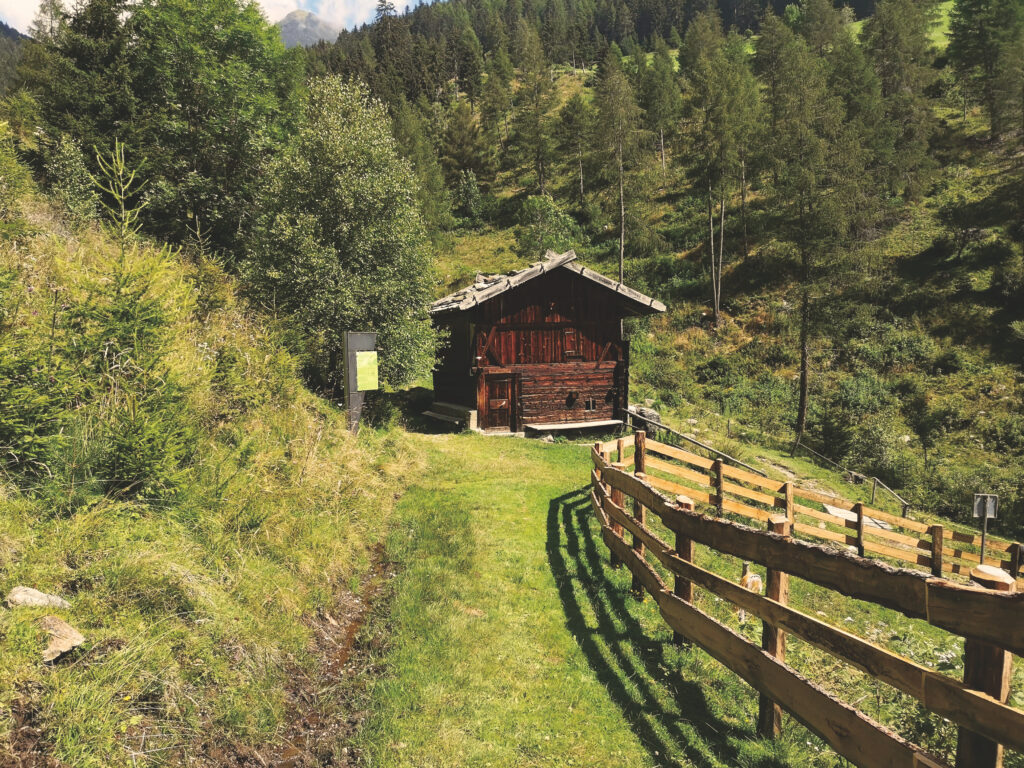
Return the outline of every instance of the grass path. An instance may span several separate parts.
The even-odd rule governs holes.
[[[606,553],[593,526],[583,485],[588,461],[585,446],[465,435],[411,436],[429,453],[428,471],[400,502],[399,517],[404,521],[388,545],[401,567],[390,615],[392,642],[361,741],[368,766],[680,766],[792,765],[792,742],[767,745],[753,739],[756,698],[737,695],[737,681],[700,651],[674,648],[650,601],[642,605],[628,596],[628,576],[606,568]]]

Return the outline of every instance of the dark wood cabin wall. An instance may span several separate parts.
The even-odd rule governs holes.
[[[475,354],[481,365],[517,365],[543,363],[616,361],[623,359],[621,326],[622,310],[608,291],[569,271],[555,271],[487,301],[473,312],[476,329]]]
[[[519,365],[509,368],[519,376],[519,410],[521,424],[560,423],[612,419],[618,417],[623,365],[613,361],[598,365],[591,363],[566,363],[547,365]],[[586,410],[587,400],[593,401],[594,410]]]
[[[626,313],[613,295],[606,289],[568,270],[556,270],[508,291],[480,305],[475,311],[477,321],[483,324],[495,325],[575,324],[602,323],[611,320],[618,322]]]
[[[473,408],[477,408],[476,385],[476,377],[470,372],[474,363],[472,357],[472,334],[469,318],[464,315],[459,315],[444,323],[437,323],[437,328],[449,334],[445,347],[440,351],[438,363],[433,373],[435,400]]]

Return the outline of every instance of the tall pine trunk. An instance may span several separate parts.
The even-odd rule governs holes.
[[[709,172],[708,179],[707,209],[709,224],[709,233],[708,246],[710,254],[712,290],[713,325],[717,328],[719,323],[719,310],[717,298],[718,294],[717,284],[718,276],[716,263],[715,244],[715,230],[713,200],[713,190],[711,176]]]
[[[793,454],[801,443],[806,427],[809,393],[809,292],[805,286],[801,299],[800,353],[799,398],[795,440],[793,448]]]
[[[580,199],[582,207],[585,200],[584,179],[584,161],[582,149],[581,147],[578,156],[579,178]]]
[[[810,257],[806,245],[801,248],[801,259],[802,285],[800,315],[800,361],[798,410],[793,454],[801,443],[806,427],[809,396],[809,343],[810,263]],[[801,226],[803,223],[803,209],[801,205]]]
[[[664,129],[663,127],[659,129],[660,143],[660,150],[661,162],[663,174],[666,172],[666,157],[665,152],[664,133]]]
[[[747,221],[746,202],[746,171],[745,158],[741,156],[741,214],[743,234],[743,255],[745,260],[749,255],[749,247]]]
[[[715,302],[716,306],[716,313],[720,318],[721,310],[721,305],[722,283],[724,264],[724,246],[726,209],[725,184],[723,179],[720,191],[720,212],[718,266],[717,293]]]
[[[623,149],[621,139],[618,144],[618,165],[619,187],[620,217],[619,268],[619,282],[624,284],[624,257],[625,223],[624,184]]]

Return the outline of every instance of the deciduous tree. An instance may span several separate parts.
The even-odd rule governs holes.
[[[248,236],[245,275],[258,301],[268,310],[292,318],[307,340],[311,364],[325,374],[326,383],[336,386],[344,330],[377,330],[382,351],[381,370],[385,379],[397,386],[428,370],[433,359],[435,337],[425,310],[432,294],[431,256],[416,203],[416,182],[410,166],[399,155],[384,105],[370,98],[365,87],[331,76],[311,83],[300,129],[263,177],[254,220]]]

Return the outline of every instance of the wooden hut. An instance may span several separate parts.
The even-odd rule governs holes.
[[[576,263],[573,250],[559,256],[549,251],[544,260],[509,275],[479,275],[472,285],[435,302],[429,309],[435,326],[449,335],[434,374],[435,403],[427,415],[487,431],[553,430],[613,425],[622,420],[628,406],[629,344],[623,335],[622,318],[664,312],[664,304]]]

